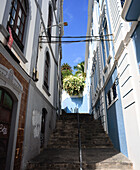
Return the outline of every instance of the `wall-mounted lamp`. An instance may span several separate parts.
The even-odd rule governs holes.
[[[35,82],[37,82],[39,79],[39,73],[38,72],[34,67],[33,72],[33,77],[32,77]]]

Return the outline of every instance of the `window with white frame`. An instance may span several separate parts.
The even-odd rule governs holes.
[[[110,105],[112,100],[111,91],[111,89],[110,89],[107,94],[107,104]]]
[[[116,101],[118,96],[117,95],[117,90],[116,83],[114,83],[112,87],[111,87],[107,93],[106,97],[107,99],[107,106],[108,108]]]
[[[108,29],[107,21],[105,21],[104,30],[104,35],[105,43],[104,41],[105,45],[106,53],[106,58],[108,58],[109,54],[109,49],[110,47],[109,42]]]
[[[103,31],[101,33],[101,45],[102,49],[103,63],[104,69],[107,63],[107,60],[109,56],[110,45],[109,40],[108,27],[106,18],[104,18],[103,25]]]
[[[113,100],[115,100],[117,98],[117,94],[116,85],[115,82],[112,87]]]

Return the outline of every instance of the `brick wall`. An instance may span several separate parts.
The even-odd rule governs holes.
[[[14,170],[19,170],[20,168],[22,156],[22,152],[24,136],[24,131],[26,112],[27,103],[28,89],[29,85],[28,83],[16,69],[1,55],[3,54],[0,54],[0,64],[1,64],[8,68],[9,69],[13,69],[14,73],[14,74],[18,79],[22,85],[23,87],[23,91],[21,101],[20,111],[19,118],[18,132],[16,146],[15,157]]]

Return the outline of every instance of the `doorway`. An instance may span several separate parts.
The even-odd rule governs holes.
[[[13,106],[13,98],[11,96],[5,89],[1,88],[0,89],[0,162],[1,170],[5,170],[6,162],[8,147],[9,138],[11,125],[11,121]]]
[[[44,147],[45,139],[45,130],[46,118],[47,112],[45,108],[43,108],[42,111],[42,116],[41,123],[41,127],[40,140],[40,148],[43,148]]]

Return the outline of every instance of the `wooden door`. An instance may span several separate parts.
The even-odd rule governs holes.
[[[1,88],[0,89],[0,168],[1,170],[5,170],[6,161],[7,155],[8,144],[10,131],[11,121],[11,117],[13,105],[13,101],[12,98],[9,93],[5,90]]]

